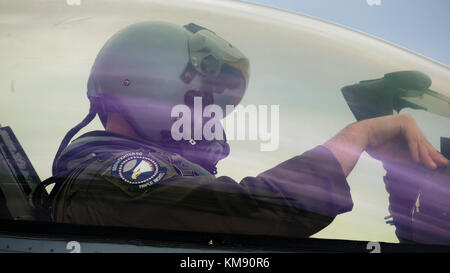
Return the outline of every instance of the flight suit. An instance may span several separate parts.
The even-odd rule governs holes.
[[[440,244],[449,245],[450,241],[450,164],[435,170],[430,170],[422,166],[383,162],[383,166],[387,172],[384,178],[386,189],[389,194],[389,209],[392,220],[388,222],[396,226],[396,234],[400,242],[411,243]]]
[[[176,153],[166,151],[154,143],[149,143],[105,131],[95,131],[86,134],[73,141],[64,151],[58,159],[53,176],[64,176],[63,183],[56,194],[52,206],[53,220],[57,222],[107,226],[120,226],[169,230],[302,237],[307,237],[319,231],[331,223],[337,215],[351,210],[353,205],[348,184],[340,165],[330,151],[323,146],[319,146],[299,156],[294,157],[254,177],[247,177],[238,183],[228,176],[215,177],[200,166],[182,157]]]

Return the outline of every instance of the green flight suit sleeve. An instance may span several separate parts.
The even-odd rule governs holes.
[[[254,177],[246,177],[239,183],[228,177],[179,176],[163,162],[157,161],[168,170],[164,178],[144,191],[128,191],[118,179],[110,176],[110,169],[103,170],[111,162],[93,163],[81,172],[76,179],[68,182],[59,199],[56,219],[60,222],[94,225],[113,226],[125,226],[169,230],[264,235],[295,237],[307,237],[319,231],[331,223],[337,215],[351,210],[353,205],[348,184],[339,164],[330,151],[321,145],[309,151],[286,161]]]

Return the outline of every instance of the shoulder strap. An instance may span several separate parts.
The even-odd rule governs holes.
[[[81,165],[80,167],[60,172],[45,180],[40,183],[33,192],[31,198],[31,202],[36,214],[36,219],[43,221],[54,221],[52,212],[56,198],[59,193],[68,180],[73,174],[79,170],[84,168],[96,158],[92,157]],[[53,184],[53,188],[51,190],[49,194],[46,188]]]
[[[35,189],[32,193],[31,198],[31,203],[34,209],[36,218],[40,221],[52,221],[51,213],[52,201],[61,187],[64,183],[65,179],[70,173],[68,171],[51,177],[39,183]],[[46,188],[52,184],[54,185],[50,193],[48,193]]]

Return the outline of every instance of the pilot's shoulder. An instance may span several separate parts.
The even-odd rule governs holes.
[[[164,179],[167,179],[176,175],[176,171],[172,165],[169,155],[165,153],[158,152],[141,149],[136,150],[118,151],[110,154],[107,158],[103,158],[104,162],[98,162],[104,166],[100,171],[102,177],[112,182],[119,182],[123,185],[125,185],[131,190],[143,190],[159,182]]]
[[[139,192],[151,190],[153,185],[163,184],[170,181],[177,182],[177,177],[183,180],[188,179],[189,176],[213,176],[202,167],[175,153],[151,146],[113,145],[109,142],[104,145],[91,145],[88,149],[84,149],[83,156],[76,158],[72,158],[70,161],[72,170],[81,170],[76,174],[77,180],[81,180],[91,185],[93,180],[98,185],[106,185],[102,182],[108,182],[107,185],[113,184],[128,193],[133,192]]]

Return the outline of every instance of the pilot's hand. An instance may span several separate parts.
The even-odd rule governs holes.
[[[435,169],[439,166],[443,166],[448,164],[448,160],[437,151],[433,147],[426,138],[411,115],[400,115],[389,115],[360,121],[349,125],[332,138],[322,145],[326,147],[332,152],[341,166],[346,177],[354,167],[363,151],[367,152],[376,159],[380,160],[384,163],[393,163],[416,164],[423,163],[424,166],[431,169]]]
[[[368,143],[366,151],[373,157],[384,162],[397,163],[414,164],[420,163],[430,169],[435,169],[440,166],[444,166],[448,164],[448,160],[432,146],[423,133],[412,116],[408,114],[404,115],[387,116],[363,121],[368,129]]]

